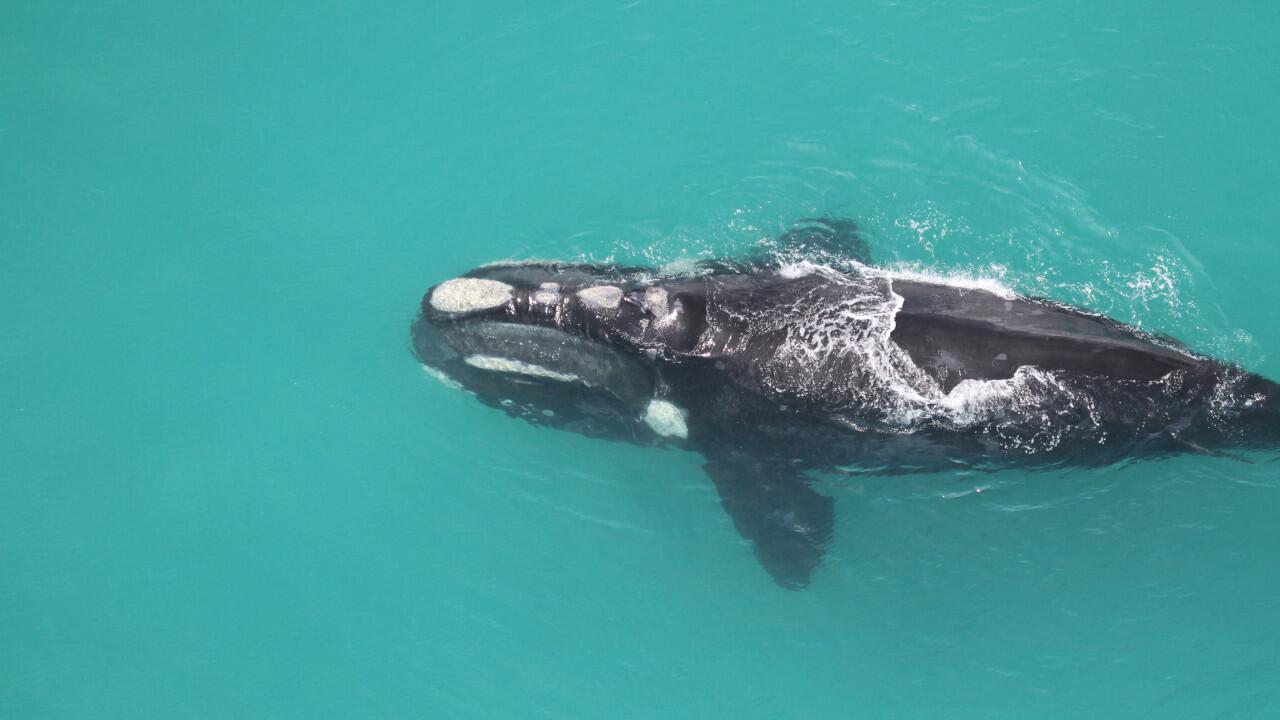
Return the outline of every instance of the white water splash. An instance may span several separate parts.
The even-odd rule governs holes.
[[[763,334],[785,332],[785,339],[757,371],[764,388],[781,396],[798,391],[807,400],[824,405],[856,430],[876,429],[889,432],[911,432],[927,424],[957,430],[986,425],[1006,447],[1031,453],[1056,447],[1074,423],[1096,428],[1098,421],[1092,399],[1065,384],[1052,370],[1023,366],[1007,379],[963,381],[948,391],[914,363],[909,354],[891,339],[904,299],[891,288],[896,273],[871,270],[855,275],[812,262],[802,261],[784,265],[782,275],[797,282],[814,275],[823,276],[823,290],[806,294],[777,318],[753,318],[752,332]],[[1017,295],[1002,285],[991,286],[968,278],[929,277],[929,281],[1013,298]],[[830,285],[843,286],[840,292],[830,293]],[[1023,428],[1036,428],[1028,434]]]

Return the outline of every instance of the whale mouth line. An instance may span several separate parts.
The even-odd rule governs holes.
[[[465,387],[458,381],[440,369],[432,366],[425,363],[421,363],[422,370],[427,375],[438,381],[448,389],[455,390],[465,391]]]
[[[535,377],[553,380],[561,382],[583,382],[582,378],[575,374],[559,372],[543,366],[519,360],[490,355],[482,355],[478,354],[465,357],[466,364],[482,370]]]

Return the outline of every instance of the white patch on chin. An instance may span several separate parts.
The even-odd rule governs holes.
[[[484,355],[472,355],[465,358],[466,363],[479,369],[496,372],[509,373],[555,380],[563,382],[573,382],[581,380],[576,374],[558,372],[542,366],[513,359]]]
[[[513,295],[513,287],[505,283],[489,279],[473,278],[455,278],[442,283],[433,290],[430,301],[432,306],[441,312],[454,313],[471,312],[499,307],[509,302]]]
[[[688,428],[683,411],[671,402],[655,398],[648,403],[643,418],[644,422],[656,433],[661,436],[683,439],[688,438]]]
[[[463,385],[439,369],[423,363],[422,368],[427,375],[435,379],[441,383],[446,387],[453,390],[464,390]]]
[[[591,307],[598,309],[616,309],[620,304],[622,297],[622,291],[619,287],[607,285],[603,286],[594,286],[580,290],[577,294],[580,299]]]

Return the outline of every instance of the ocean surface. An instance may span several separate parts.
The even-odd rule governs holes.
[[[815,213],[856,218],[882,265],[976,279],[1089,307],[1280,379],[1280,6],[1272,2],[705,2],[321,3],[10,2],[0,10],[0,718],[1280,718],[1280,464],[1196,455],[1089,470],[883,477],[835,483],[838,535],[809,589],[777,588],[735,532],[695,455],[601,442],[519,423],[425,377],[408,349],[408,326],[427,287],[489,260],[546,257],[660,263],[741,253]]]

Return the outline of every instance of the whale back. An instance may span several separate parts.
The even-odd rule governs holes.
[[[948,391],[963,380],[1008,379],[1021,365],[1120,380],[1155,381],[1177,370],[1191,372],[1204,365],[1206,360],[1111,319],[1044,299],[1017,297],[1006,298],[984,290],[895,279],[892,290],[903,298],[891,337],[921,369],[930,374]]]

